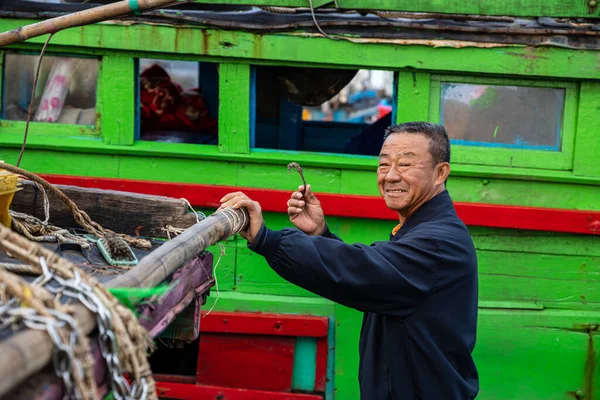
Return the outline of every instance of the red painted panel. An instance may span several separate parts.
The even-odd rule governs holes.
[[[236,389],[220,387],[199,385],[195,385],[167,382],[156,382],[158,396],[183,400],[282,400],[323,400],[323,396],[278,392],[263,391],[243,389]]]
[[[317,317],[297,315],[271,314],[240,312],[211,312],[209,315],[203,314],[201,322],[201,332],[220,332],[271,335],[285,336],[316,337],[323,337],[327,335],[328,331],[328,319],[325,317]]]
[[[324,392],[326,387],[327,379],[327,368],[328,346],[328,342],[327,337],[317,339],[316,348],[316,358],[315,391],[320,392]]]
[[[182,375],[160,374],[153,374],[155,381],[173,382],[191,384],[195,384],[195,376]]]
[[[559,209],[466,203],[455,203],[458,214],[467,225],[504,228],[588,234],[600,234],[600,211],[567,210]],[[193,206],[218,208],[220,198],[227,193],[233,191],[244,191],[247,195],[260,203],[264,211],[286,212],[286,203],[292,191],[270,190],[264,189],[145,181],[105,178],[78,177],[57,175],[45,175],[41,175],[52,183],[106,189],[118,190],[188,199]],[[379,197],[320,193],[318,195],[326,215],[336,216],[381,219],[394,221],[398,219],[397,215],[386,207]],[[343,202],[344,207],[337,206]]]
[[[241,335],[201,333],[196,378],[198,384],[243,388],[259,390],[287,391],[291,390],[294,358],[295,339],[276,336]]]

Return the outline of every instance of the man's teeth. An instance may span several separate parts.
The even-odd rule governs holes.
[[[406,192],[406,190],[388,190],[388,192],[395,193],[399,193]]]

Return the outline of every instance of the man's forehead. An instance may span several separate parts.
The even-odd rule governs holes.
[[[430,139],[421,134],[393,134],[385,140],[381,149],[380,156],[394,156],[413,157],[421,155],[425,155],[429,153]]]
[[[380,157],[388,157],[392,156],[401,157],[415,157],[416,155],[414,152],[410,151],[404,151],[396,152],[390,151],[388,152],[384,150],[382,150],[381,154],[380,152]]]

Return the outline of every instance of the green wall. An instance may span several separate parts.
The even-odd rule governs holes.
[[[448,186],[454,201],[600,211],[600,165],[596,160],[599,148],[600,74],[598,52],[550,48],[498,47],[437,48],[419,45],[365,44],[280,34],[264,35],[186,27],[177,29],[164,26],[99,24],[57,33],[48,50],[52,52],[92,55],[101,57],[98,97],[99,124],[93,128],[33,123],[22,167],[35,172],[58,174],[294,190],[299,183],[296,176],[287,177],[286,163],[298,161],[316,192],[376,195],[374,158],[250,149],[251,64],[273,64],[377,68],[399,70],[398,93],[407,105],[398,112],[398,121],[435,119],[430,109],[432,76],[463,74],[479,79],[504,79],[516,84],[563,84],[570,89],[566,102],[571,120],[563,130],[564,152],[556,164],[547,154],[515,152],[522,162],[519,166],[504,164],[505,151],[492,152],[488,158],[472,158],[472,149],[459,147]],[[480,262],[480,318],[475,356],[481,375],[481,399],[571,399],[579,389],[588,399],[600,398],[597,365],[597,326],[600,322],[600,241],[593,236],[471,227]],[[219,146],[135,141],[135,60],[138,56],[220,62]],[[357,380],[359,313],[318,298],[281,280],[260,257],[250,252],[242,238],[236,237],[225,242],[226,252],[218,266],[219,299],[215,309],[298,313],[331,316],[335,321],[335,391],[337,399],[358,399]],[[386,240],[394,222],[336,217],[327,219],[333,230],[349,243]],[[0,159],[15,163],[22,140],[24,123],[3,121],[0,125]],[[291,226],[285,215],[269,213],[264,217],[271,228]],[[39,51],[45,38],[39,38],[11,49]],[[3,31],[32,21],[3,19],[0,26]],[[218,297],[213,290],[207,307]]]

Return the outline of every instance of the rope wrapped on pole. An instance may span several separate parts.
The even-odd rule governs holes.
[[[167,242],[142,259],[136,267],[115,279],[106,283],[105,287],[152,287],[158,285],[179,268],[209,247],[247,228],[249,221],[248,210],[227,208],[202,220],[171,240]],[[54,346],[49,336],[39,331],[25,330],[0,343],[0,354],[11,355],[11,363],[0,363],[0,397],[16,387],[28,377],[41,370],[50,362]],[[96,326],[96,320],[93,314],[80,304],[74,306],[74,317],[83,334],[88,335]],[[0,231],[10,244],[27,240],[0,225]],[[31,242],[30,246],[37,248],[39,244]],[[35,355],[30,352],[35,349]]]
[[[109,287],[153,287],[157,285],[183,265],[198,255],[207,248],[247,228],[249,221],[249,216],[246,209],[238,209],[226,208],[210,216],[185,230],[182,234],[165,243],[148,255],[140,260],[139,264],[133,269],[108,282]]]
[[[109,20],[156,9],[189,2],[191,0],[124,0],[115,3],[96,7],[82,11],[49,19],[39,22],[14,29],[0,34],[0,47],[25,41],[29,39],[47,34],[52,34],[65,29]]]

